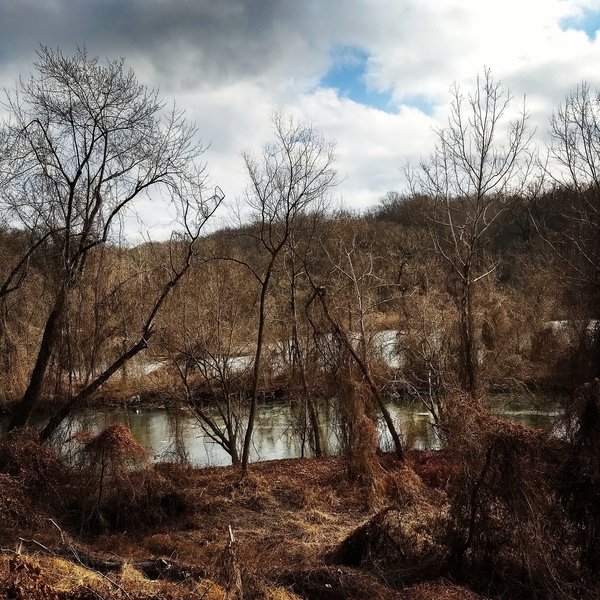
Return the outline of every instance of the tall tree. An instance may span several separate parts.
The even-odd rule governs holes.
[[[274,141],[263,148],[263,153],[257,157],[245,151],[243,157],[249,179],[247,200],[252,212],[254,223],[248,235],[254,237],[263,260],[261,265],[244,264],[251,270],[259,285],[258,319],[249,414],[244,441],[242,457],[242,473],[247,473],[261,373],[267,318],[267,303],[271,281],[279,260],[298,226],[302,215],[314,208],[325,199],[336,182],[334,146],[326,141],[314,127],[278,113],[273,116]]]
[[[427,218],[435,249],[449,266],[456,285],[456,291],[460,337],[460,386],[469,393],[477,396],[479,390],[478,345],[475,333],[474,310],[474,293],[476,284],[495,270],[498,263],[487,259],[484,251],[492,236],[494,224],[509,205],[507,198],[522,191],[531,176],[531,132],[528,127],[528,116],[524,106],[512,120],[507,117],[512,98],[510,91],[492,77],[491,70],[485,69],[483,76],[477,76],[474,90],[465,97],[456,83],[451,89],[451,103],[447,126],[437,131],[437,144],[431,158],[422,161],[417,169],[407,172],[413,193],[428,196],[433,200]]]
[[[27,425],[42,392],[50,359],[57,345],[70,291],[77,285],[91,251],[114,238],[121,220],[133,202],[144,194],[159,193],[182,206],[182,211],[193,230],[199,222],[190,216],[194,202],[202,223],[212,210],[202,202],[201,193],[204,182],[203,165],[198,161],[203,149],[196,140],[196,130],[175,107],[167,112],[157,93],[140,84],[133,73],[125,68],[124,60],[101,62],[80,49],[71,57],[44,47],[39,50],[34,74],[28,79],[22,79],[14,92],[8,93],[5,106],[8,116],[3,126],[14,169],[3,199],[9,217],[49,237],[55,259],[53,298],[27,388],[11,422],[12,428]]]
[[[585,81],[574,92],[570,93],[552,116],[550,123],[552,170],[554,180],[564,192],[555,194],[560,206],[556,207],[565,221],[560,235],[550,235],[548,239],[564,261],[568,264],[570,277],[578,282],[597,288],[600,284],[600,90],[592,91]]]

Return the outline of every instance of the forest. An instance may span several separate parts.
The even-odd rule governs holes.
[[[272,115],[272,140],[265,147],[241,152],[248,187],[236,213],[220,187],[208,184],[207,151],[186,115],[139,81],[123,60],[103,61],[80,50],[73,56],[41,47],[32,76],[5,93],[0,139],[0,588],[7,598],[254,598],[271,599],[598,598],[600,549],[600,92],[583,81],[554,110],[541,148],[525,105],[486,69],[470,90],[451,87],[449,115],[429,155],[400,169],[398,186],[365,211],[351,211],[337,203],[336,148],[314,125],[277,110]],[[99,430],[73,427],[79,416],[94,407],[153,406],[193,416],[206,437],[230,457],[231,467],[198,468],[182,452],[168,462],[152,460],[124,423]],[[251,462],[258,410],[268,403],[286,403],[302,450],[299,459]],[[515,392],[532,399],[559,398],[560,409],[550,425],[538,428],[516,423],[490,410],[490,398],[506,403]],[[129,224],[140,202],[150,201],[174,217],[171,238],[133,242]],[[389,404],[419,404],[440,441],[440,449],[416,450]],[[334,415],[340,451],[328,457],[319,422],[325,410]],[[229,226],[215,228],[216,215],[227,207]]]

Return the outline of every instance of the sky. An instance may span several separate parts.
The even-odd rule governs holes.
[[[232,206],[242,197],[247,183],[240,152],[257,151],[272,138],[271,115],[275,108],[314,124],[336,147],[340,183],[335,192],[336,203],[357,211],[376,205],[386,192],[406,190],[402,167],[428,155],[433,149],[436,128],[443,127],[447,119],[450,87],[455,81],[466,94],[485,67],[512,92],[514,114],[521,108],[524,96],[536,138],[542,142],[547,135],[549,117],[566,95],[585,79],[593,88],[600,87],[600,0],[308,0],[0,0],[0,83],[12,88],[19,74],[28,75],[40,44],[72,53],[77,45],[86,47],[89,54],[111,58],[125,57],[140,81],[160,90],[161,96],[185,109],[209,149],[205,153],[211,184],[220,186]],[[168,230],[159,201],[142,205],[139,213],[156,238]]]

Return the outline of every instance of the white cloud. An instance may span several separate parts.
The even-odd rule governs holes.
[[[292,2],[241,0],[219,3],[208,0],[169,2],[162,0],[108,0],[92,4],[83,0],[54,0],[51,4],[27,0],[7,0],[0,9],[0,70],[4,84],[11,86],[16,70],[28,70],[38,42],[71,50],[75,42],[87,45],[91,54],[126,56],[140,79],[177,101],[197,123],[203,142],[211,144],[206,153],[212,183],[221,186],[231,201],[242,194],[246,182],[239,153],[246,148],[258,148],[270,138],[269,113],[277,107],[313,121],[337,145],[341,195],[348,204],[360,208],[376,202],[389,189],[402,189],[401,165],[431,151],[434,141],[432,127],[445,123],[450,83],[457,80],[466,90],[485,65],[514,92],[516,106],[526,93],[532,122],[543,137],[551,110],[584,78],[594,87],[600,86],[600,39],[564,25],[600,9],[599,0],[424,0],[351,0],[336,3],[314,0]],[[386,113],[337,96],[335,91],[316,87],[331,65],[331,51],[339,45],[357,46],[368,53],[366,80],[375,90],[390,92],[397,113]],[[407,105],[419,97],[433,105],[431,117]],[[150,221],[156,208],[145,205],[143,213]],[[75,40],[72,32],[81,32],[81,39]]]

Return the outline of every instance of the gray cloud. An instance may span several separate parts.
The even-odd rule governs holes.
[[[327,19],[327,9],[315,2],[282,2],[278,0],[238,0],[223,2],[211,0],[96,0],[51,0],[44,2],[33,0],[8,0],[0,3],[0,55],[3,62],[18,61],[21,56],[29,57],[39,44],[58,46],[67,51],[78,45],[86,45],[92,53],[122,55],[147,61],[161,80],[177,87],[203,87],[261,76],[272,71],[279,72],[287,70],[298,75],[307,74],[311,65],[327,52],[327,39],[320,35],[322,22]]]
[[[541,135],[547,128],[547,118],[559,100],[583,78],[597,86],[600,43],[579,32],[565,32],[559,26],[563,17],[574,14],[591,0],[507,0],[500,4],[477,0],[293,0],[0,0],[0,84],[10,87],[17,72],[27,73],[40,43],[70,53],[76,45],[85,45],[91,55],[114,57],[125,56],[142,82],[161,89],[162,94],[188,110],[205,142],[213,142],[206,156],[213,178],[232,198],[240,194],[246,181],[238,154],[245,148],[257,148],[270,138],[269,112],[277,106],[312,121],[338,144],[340,157],[339,169],[345,179],[340,189],[348,203],[362,206],[403,185],[398,167],[408,158],[426,153],[431,145],[431,127],[445,124],[449,85],[455,80],[468,89],[477,71],[487,65],[512,89],[518,99],[526,92],[532,103],[532,119]],[[385,115],[373,109],[339,98],[334,90],[317,89],[320,78],[328,71],[336,46],[358,46],[368,53],[366,80],[371,87],[392,93],[398,113]],[[431,116],[402,106],[410,98],[422,98],[432,106]]]

